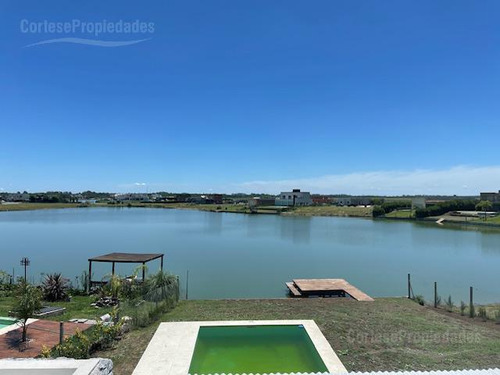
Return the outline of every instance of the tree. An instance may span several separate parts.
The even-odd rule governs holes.
[[[15,315],[20,321],[23,329],[22,336],[22,342],[25,342],[27,338],[27,323],[28,319],[32,318],[35,312],[42,308],[42,299],[40,290],[35,286],[30,284],[23,280],[18,286],[16,293],[16,298],[14,304],[13,311]]]
[[[483,211],[484,213],[484,218],[486,221],[486,212],[492,208],[492,203],[489,201],[482,200],[484,201],[480,201],[475,207],[477,211]]]
[[[378,205],[373,207],[372,215],[373,217],[377,217],[385,215],[386,211],[385,213],[385,209]]]

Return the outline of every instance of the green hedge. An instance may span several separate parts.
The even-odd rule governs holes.
[[[431,216],[439,216],[451,211],[471,210],[475,210],[476,200],[453,200],[449,201],[443,202],[430,206],[426,208],[420,208],[416,210],[415,214],[417,218],[423,218]]]

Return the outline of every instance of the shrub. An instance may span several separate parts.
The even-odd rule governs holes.
[[[411,208],[412,204],[411,200],[402,200],[400,201],[384,202],[381,206],[385,213],[389,213],[393,211],[398,209]]]
[[[476,205],[477,201],[473,200],[449,200],[451,201],[441,202],[435,205],[430,206],[426,208],[421,208],[417,209],[415,214],[417,218],[422,218],[430,216],[438,216],[446,213],[450,211],[465,210],[474,210]]]
[[[56,273],[52,274],[48,274],[42,283],[42,287],[43,295],[44,299],[51,302],[58,301],[67,300],[68,296],[67,292],[69,288],[69,283],[68,279],[63,278],[61,273]]]
[[[42,355],[48,356],[49,355],[54,358],[63,357],[78,359],[88,359],[92,353],[98,350],[107,349],[113,346],[114,342],[119,338],[122,329],[123,321],[121,321],[113,325],[105,325],[99,321],[96,325],[84,332],[76,331],[75,335],[66,338],[64,342],[54,347],[49,354],[42,352]]]
[[[478,312],[478,317],[479,317],[484,321],[486,321],[488,317],[487,316],[486,308],[484,307],[479,307]]]
[[[79,278],[79,282],[81,286],[83,292],[87,292],[89,289],[89,275],[88,271],[83,271]]]
[[[474,318],[475,316],[475,309],[474,305],[470,305],[469,310],[469,317]]]
[[[495,310],[494,316],[496,324],[500,324],[500,310],[499,308],[496,312]]]
[[[441,306],[442,302],[441,296],[437,296],[436,301],[435,299],[436,305],[437,307]]]
[[[422,295],[418,295],[414,297],[414,301],[418,303],[419,305],[423,306],[425,305],[425,301],[423,296]]]
[[[448,312],[452,312],[454,307],[454,304],[452,300],[451,295],[449,295],[448,299],[446,301],[446,309]]]
[[[461,301],[460,306],[460,312],[461,316],[464,316],[465,315],[466,305],[464,301]]]
[[[372,216],[375,217],[379,217],[385,215],[386,212],[385,211],[381,206],[374,206],[372,212]]]

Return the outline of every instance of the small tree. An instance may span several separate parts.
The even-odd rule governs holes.
[[[482,200],[484,201],[480,201],[475,207],[477,211],[483,211],[484,213],[484,218],[486,221],[486,212],[492,208],[492,204],[490,201],[486,201]]]
[[[41,309],[42,305],[41,301],[42,301],[41,293],[39,289],[23,280],[18,286],[16,293],[16,298],[14,304],[13,311],[15,315],[20,321],[23,329],[22,336],[22,342],[25,342],[27,338],[27,323],[28,319],[32,318],[35,312]]]
[[[372,214],[373,217],[377,217],[385,215],[386,212],[385,211],[383,207],[377,205],[373,207]]]

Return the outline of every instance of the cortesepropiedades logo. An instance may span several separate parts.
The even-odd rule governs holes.
[[[35,34],[45,37],[43,39],[25,46],[30,47],[55,43],[67,43],[82,44],[103,47],[118,47],[131,45],[143,42],[151,39],[155,29],[155,24],[152,22],[147,22],[138,20],[128,21],[121,20],[115,21],[102,20],[97,22],[91,21],[85,21],[78,19],[72,19],[71,21],[57,22],[47,20],[37,21],[33,21],[23,18],[20,22],[20,31],[24,34]]]

